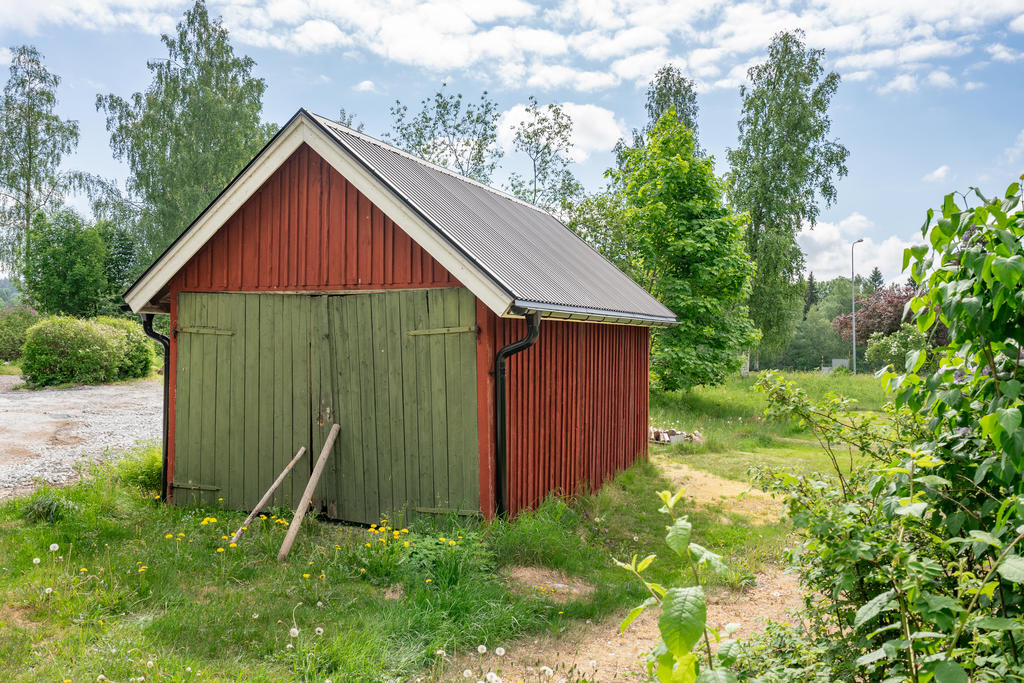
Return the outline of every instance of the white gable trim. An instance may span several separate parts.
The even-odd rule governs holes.
[[[514,299],[455,248],[404,201],[372,175],[352,154],[319,128],[303,113],[296,116],[244,171],[158,260],[150,269],[124,296],[126,302],[133,312],[152,310],[151,301],[186,264],[304,142],[329,163],[364,195],[498,316],[508,315]]]

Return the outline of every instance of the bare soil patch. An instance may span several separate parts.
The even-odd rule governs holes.
[[[82,460],[98,460],[142,443],[161,439],[162,387],[160,381],[144,380],[121,384],[38,390],[13,390],[22,381],[20,377],[4,375],[0,377],[0,500],[31,490],[35,482],[64,483],[76,477],[76,464]]]
[[[579,578],[569,576],[561,572],[541,567],[518,566],[506,570],[505,576],[519,592],[537,592],[558,603],[564,603],[588,597],[594,590],[593,586]]]
[[[668,459],[662,456],[652,456],[652,460],[675,485],[685,487],[685,496],[695,504],[707,507],[720,507],[744,516],[754,527],[777,523],[782,516],[782,504],[763,491],[746,484],[714,475]]]
[[[596,681],[646,680],[644,657],[660,640],[657,622],[659,611],[655,608],[643,614],[622,635],[619,626],[627,611],[599,621],[572,625],[563,633],[525,639],[505,645],[505,656],[497,657],[492,649],[485,655],[467,654],[455,658],[447,668],[443,680],[464,680],[461,673],[468,668],[475,674],[469,680],[482,679],[487,672],[493,671],[507,681],[558,681],[562,679]],[[798,578],[777,568],[756,574],[756,585],[742,591],[718,590],[708,594],[708,624],[720,629],[730,622],[740,625],[733,637],[745,638],[763,630],[767,621],[786,622],[792,618],[792,613],[803,605]],[[556,672],[550,677],[543,676],[541,669],[546,666]]]

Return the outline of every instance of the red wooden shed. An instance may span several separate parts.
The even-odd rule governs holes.
[[[316,454],[333,422],[343,429],[315,497],[316,510],[337,519],[368,523],[396,510],[486,515],[532,507],[550,493],[573,494],[582,483],[594,489],[646,452],[649,328],[674,323],[674,315],[549,214],[508,195],[421,160],[332,121],[300,110],[215,200],[125,294],[125,302],[151,326],[153,313],[171,314],[166,370],[164,496],[170,501],[222,499],[227,507],[249,509],[300,445]],[[294,505],[307,482],[312,463],[306,462],[279,493],[278,504]]]

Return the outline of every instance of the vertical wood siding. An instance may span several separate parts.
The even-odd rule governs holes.
[[[306,145],[301,146],[170,281],[171,329],[178,325],[178,295],[182,292],[252,292],[459,287],[460,283],[331,166]],[[175,432],[179,338],[171,333],[171,352],[168,451],[170,476],[174,474]]]
[[[583,483],[595,491],[610,477],[646,454],[648,414],[648,329],[643,327],[543,320],[536,345],[508,359],[508,437],[509,505],[511,514],[536,506],[551,492],[572,496]],[[493,397],[493,351],[524,336],[526,329],[524,320],[500,319],[478,305],[478,323],[481,328],[480,348],[487,346],[487,353],[478,354],[481,466],[481,506],[486,515],[493,513],[496,492],[485,476],[493,481],[494,445],[493,400],[483,401],[484,390]]]
[[[262,291],[460,286],[454,277],[308,146],[302,145],[171,280],[171,293],[186,291]]]

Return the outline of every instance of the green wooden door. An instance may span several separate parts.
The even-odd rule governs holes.
[[[313,363],[314,442],[317,452],[334,421],[341,425],[341,432],[318,490],[319,507],[334,518],[371,524],[397,511],[477,513],[479,506],[476,375],[476,328],[475,297],[463,287],[316,297],[313,303]]]
[[[268,294],[231,294],[181,293],[178,300],[174,470],[173,487],[176,502],[220,503],[232,509],[252,509],[299,447],[309,447],[311,434],[310,317],[312,302],[311,297]],[[280,487],[271,504],[295,507],[309,478],[308,461],[295,468],[291,476]]]

